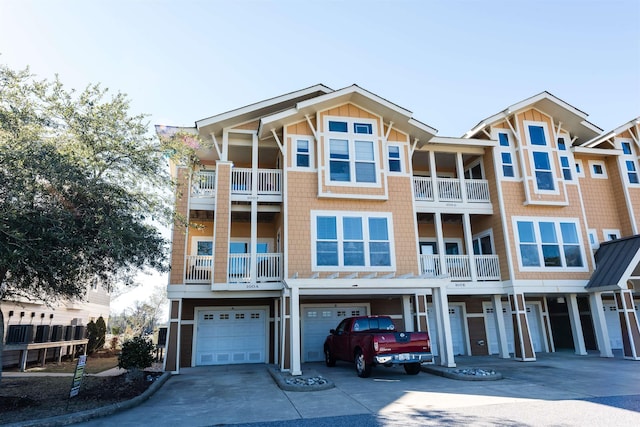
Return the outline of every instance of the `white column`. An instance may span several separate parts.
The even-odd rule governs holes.
[[[438,251],[440,262],[440,274],[443,275],[448,273],[445,256],[446,252],[443,233],[441,214],[437,211],[434,215],[434,223],[435,227]]]
[[[589,295],[590,307],[597,344],[601,357],[613,357],[609,336],[606,323],[602,301],[602,297],[600,292],[596,292]]]
[[[462,202],[465,203],[467,202],[467,194],[464,173],[464,166],[463,162],[462,153],[458,152],[456,155],[456,169],[457,175],[459,182],[461,194]]]
[[[472,233],[470,221],[470,213],[463,213],[463,224],[465,244],[467,249],[467,255],[469,259],[470,272],[472,281],[475,282],[477,281],[477,272],[476,261],[473,250]]]
[[[286,330],[287,320],[291,321],[290,320],[290,316],[285,313],[287,313],[286,306],[288,297],[290,293],[288,289],[284,288],[282,292],[280,300],[280,310],[281,314],[280,331],[280,336],[281,338],[280,343],[281,347],[280,354],[280,369],[283,373],[286,369],[285,361],[286,347],[286,340],[287,342]]]
[[[435,154],[432,150],[428,152],[429,162],[430,175],[433,191],[434,201],[439,201],[439,187],[438,185],[436,169]]]
[[[438,324],[438,348],[441,366],[450,367],[455,367],[456,365],[454,360],[453,351],[452,337],[448,306],[448,301],[446,288],[433,288],[433,292],[432,296],[436,313],[436,321]]]
[[[274,314],[273,319],[274,317],[273,330],[274,341],[273,350],[273,361],[275,364],[279,364],[279,348],[280,334],[279,336],[280,328],[280,321],[281,323],[279,307],[280,309],[280,298],[274,298]]]
[[[580,355],[587,355],[586,347],[584,337],[580,316],[577,300],[577,294],[569,294],[566,298],[574,344],[575,354]]]
[[[503,311],[501,297],[500,295],[492,295],[492,303],[497,330],[497,334],[500,358],[508,359],[510,356],[508,348],[508,342],[506,334],[506,327],[505,327]]]
[[[403,311],[404,327],[405,331],[409,332],[413,332],[415,330],[414,325],[413,313],[411,312],[410,295],[402,295],[402,307]],[[417,306],[417,300],[416,303]]]
[[[301,354],[300,323],[299,292],[299,290],[296,286],[291,288],[290,305],[290,331],[291,335],[290,344],[291,375],[302,375],[301,366]]]
[[[252,191],[251,192],[251,219],[250,242],[250,246],[249,250],[250,256],[250,277],[252,282],[257,282],[257,244],[258,222],[258,170],[258,138],[255,132],[252,136],[252,157],[251,180]]]

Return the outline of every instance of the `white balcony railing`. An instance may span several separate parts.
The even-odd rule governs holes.
[[[281,180],[282,174],[280,169],[257,169],[257,191],[258,195],[280,195],[282,190]],[[231,194],[252,194],[252,169],[248,168],[233,168],[232,173]]]
[[[436,178],[438,200],[448,202],[463,202],[460,180],[456,178]],[[490,202],[488,180],[472,179],[464,179],[464,183],[468,202]],[[413,177],[414,195],[416,201],[435,201],[436,199],[434,192],[432,179],[429,177]]]
[[[213,268],[213,256],[203,256],[199,255],[197,256],[191,255],[193,256],[187,256],[186,265],[187,265],[185,277],[185,282],[210,282],[211,280]]]
[[[446,265],[447,273],[452,280],[468,281],[472,279],[471,270],[471,256],[467,255],[444,255]],[[496,280],[500,280],[499,259],[497,255],[473,255],[476,266],[476,277],[478,281]],[[421,274],[428,276],[439,276],[443,273],[441,266],[441,259],[439,255],[420,255]]]
[[[191,193],[192,197],[215,197],[215,171],[206,171],[202,170],[195,173],[192,178],[192,189]]]
[[[261,253],[257,254],[256,277],[256,282],[267,282],[280,281],[282,278],[282,253]],[[212,280],[213,266],[213,256],[187,256],[187,265],[185,277],[185,283],[210,283]],[[228,282],[232,283],[237,282],[252,282],[250,273],[251,261],[252,259],[250,254],[229,254]]]
[[[280,281],[282,277],[282,253],[259,253],[256,258],[257,263],[256,268],[256,282],[262,282]],[[252,282],[251,273],[251,254],[229,254],[228,282],[232,283],[243,282]]]

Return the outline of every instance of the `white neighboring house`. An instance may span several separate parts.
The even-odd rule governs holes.
[[[51,307],[43,303],[3,300],[0,305],[4,319],[4,327],[2,363],[3,367],[19,367],[23,371],[28,365],[38,364],[42,365],[49,361],[59,361],[63,356],[79,352],[86,353],[86,327],[91,320],[96,321],[101,315],[107,323],[110,311],[110,295],[107,290],[99,286],[92,286],[87,292],[83,300],[61,302]]]

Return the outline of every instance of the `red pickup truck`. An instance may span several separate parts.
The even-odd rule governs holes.
[[[330,367],[334,366],[337,360],[355,362],[358,376],[364,378],[369,377],[372,367],[376,365],[390,366],[394,364],[402,364],[407,374],[414,375],[420,373],[422,362],[432,362],[430,341],[427,332],[397,332],[391,318],[387,316],[362,316],[345,318],[336,329],[330,329],[330,334],[326,339],[324,345],[325,363]]]

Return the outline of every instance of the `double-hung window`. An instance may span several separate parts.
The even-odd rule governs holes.
[[[311,143],[309,139],[296,139],[296,168],[309,168],[311,165]]]
[[[560,154],[560,159],[561,167],[564,179],[568,181],[572,180],[572,176],[570,164],[570,160],[567,151],[567,149],[564,137],[559,137],[557,143]]]
[[[377,156],[378,139],[375,130],[374,122],[363,119],[348,119],[328,119],[327,124],[328,133],[329,181],[334,182],[374,184],[377,182],[377,175],[379,168]]]
[[[497,138],[499,142],[498,151],[499,152],[503,178],[512,178],[516,177],[516,171],[514,162],[515,154],[510,139],[508,132],[499,131],[497,134]]]
[[[540,125],[528,124],[528,131],[531,155],[533,167],[533,173],[536,179],[536,187],[538,191],[555,191],[555,182],[547,136],[545,127]]]
[[[388,171],[391,172],[402,172],[400,150],[400,146],[396,145],[388,145],[388,164],[389,162]]]
[[[579,227],[577,221],[570,219],[566,220],[536,219],[528,219],[514,218],[519,252],[520,265],[524,268],[545,269],[568,268],[584,268],[584,252],[579,236]]]
[[[620,144],[623,151],[623,155],[621,159],[624,164],[624,169],[626,173],[627,180],[629,184],[640,184],[637,159],[634,152],[634,148],[631,141],[621,141]]]
[[[312,238],[315,243],[312,249],[314,256],[314,268],[325,271],[370,269],[383,271],[390,270],[393,265],[393,249],[390,214],[378,213],[361,214],[336,212],[318,212],[313,215],[312,222],[313,233]]]

